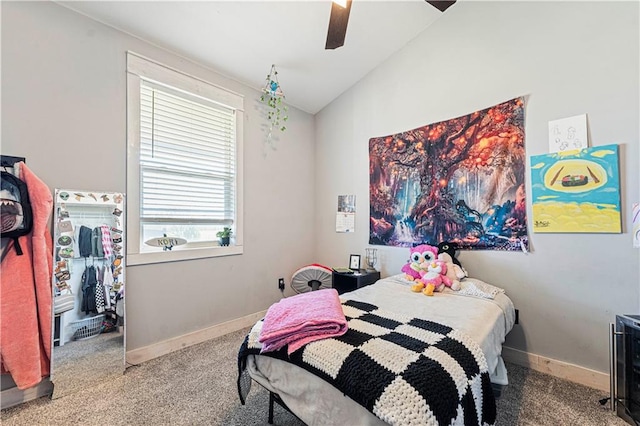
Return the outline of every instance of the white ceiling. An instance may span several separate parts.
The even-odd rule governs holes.
[[[184,56],[257,89],[263,88],[272,64],[276,65],[279,81],[289,104],[309,113],[316,113],[414,38],[443,13],[422,0],[353,0],[344,46],[335,50],[324,50],[331,7],[330,0],[266,1],[220,1],[58,1],[59,4]]]

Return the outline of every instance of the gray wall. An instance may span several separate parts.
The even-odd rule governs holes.
[[[314,185],[314,117],[291,107],[287,132],[281,135],[275,150],[263,150],[265,121],[258,108],[259,92],[158,48],[105,26],[50,2],[2,2],[2,154],[26,157],[28,166],[52,189],[61,188],[126,192],[126,104],[125,51],[130,50],[245,95],[244,213],[244,255],[131,267],[126,270],[127,320],[127,349],[131,350],[263,310],[280,298],[276,278],[285,277],[287,282],[296,268],[313,261],[315,235],[310,223],[314,222],[314,198],[311,189]]]
[[[571,234],[531,234],[532,253],[463,252],[460,259],[471,274],[505,288],[521,311],[521,322],[507,338],[510,347],[602,371],[607,370],[607,325],[618,312],[638,313],[640,264],[638,251],[631,248],[629,206],[639,199],[638,169],[640,157],[638,126],[639,106],[638,3],[470,2],[451,8],[435,24],[315,117],[291,108],[287,132],[282,135],[275,151],[263,152],[262,120],[255,102],[258,92],[173,54],[109,28],[52,3],[2,2],[2,154],[26,156],[29,165],[50,187],[126,191],[125,51],[129,49],[245,95],[245,255],[127,268],[127,346],[131,350],[263,310],[279,298],[275,278],[288,277],[300,265],[313,261],[345,266],[350,253],[363,253],[368,241],[368,139],[465,114],[520,95],[527,95],[526,146],[528,156],[547,152],[547,121],[587,112],[592,145],[620,143],[624,233],[619,235]],[[335,208],[339,194],[357,194],[357,231],[352,234],[335,234]],[[396,274],[407,258],[407,249],[381,248],[382,274]]]
[[[633,248],[629,217],[631,204],[639,200],[639,3],[585,2],[467,2],[450,8],[437,22],[316,116],[316,186],[318,261],[333,265],[345,265],[350,253],[363,254],[368,242],[368,140],[476,111],[518,96],[526,95],[526,157],[548,152],[547,121],[587,113],[591,145],[620,144],[621,189],[624,233],[620,234],[530,234],[532,249],[531,254],[482,251],[461,253],[460,260],[471,275],[505,288],[519,310],[521,322],[508,337],[506,346],[600,371],[608,371],[608,325],[616,313],[639,313],[639,251]],[[355,234],[335,234],[335,207],[338,194],[357,194],[357,221]],[[408,257],[408,248],[380,248],[382,275],[397,274]],[[531,197],[528,193],[528,215],[531,223]],[[527,185],[530,185],[530,171],[527,163]]]

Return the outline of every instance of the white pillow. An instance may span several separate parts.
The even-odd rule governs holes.
[[[403,285],[410,285],[408,286],[415,284],[415,282],[410,280],[405,279],[406,275],[405,273],[401,273],[388,277],[389,281],[390,280]]]
[[[477,278],[468,277],[460,281],[461,289],[456,293],[472,296],[484,298],[494,299],[498,293],[505,293],[505,290],[487,283]]]

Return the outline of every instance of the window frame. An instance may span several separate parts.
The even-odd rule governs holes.
[[[127,231],[128,235],[126,256],[128,265],[148,264],[242,254],[243,250],[243,146],[244,100],[242,95],[166,66],[133,52],[127,51],[127,174],[126,178],[127,190]],[[164,85],[196,95],[235,110],[236,116],[236,173],[234,235],[234,244],[229,246],[211,245],[182,248],[178,247],[170,251],[141,252],[140,197],[141,186],[140,172],[140,88],[142,79],[151,81],[157,84]]]

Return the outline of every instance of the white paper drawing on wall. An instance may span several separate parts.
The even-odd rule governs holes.
[[[549,150],[551,153],[586,148],[588,147],[587,124],[587,118],[586,114],[560,119],[549,121]]]
[[[338,195],[338,210],[336,214],[336,232],[342,232],[346,233],[355,231],[355,195]]]

